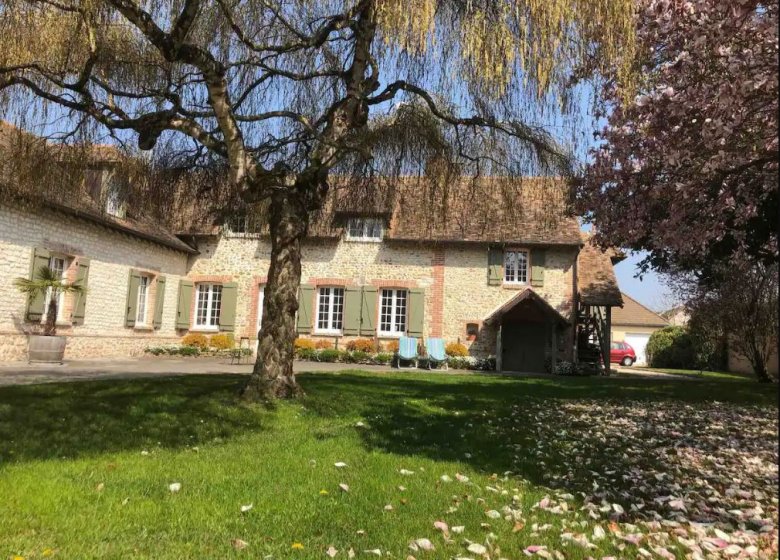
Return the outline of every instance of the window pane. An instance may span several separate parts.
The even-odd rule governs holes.
[[[404,333],[406,330],[406,312],[407,292],[404,290],[398,290],[396,294],[395,324],[395,332],[400,333]]]
[[[197,287],[196,310],[196,325],[203,326],[207,325],[208,309],[209,286],[205,284],[201,284]]]
[[[517,268],[517,282],[527,282],[528,253],[524,251],[516,252]]]
[[[138,293],[136,323],[140,325],[146,324],[146,316],[148,293],[149,277],[145,276],[141,276],[140,279]]]
[[[257,330],[259,331],[262,326],[262,319],[264,304],[264,294],[265,286],[261,285],[258,289],[259,290],[258,297],[257,322]]]
[[[344,288],[333,288],[333,299],[332,308],[333,308],[331,329],[340,331],[342,328],[344,301]]]
[[[331,288],[320,288],[319,293],[318,320],[317,327],[321,330],[325,330],[329,329],[328,319],[330,308],[330,300]]]
[[[212,294],[211,309],[209,326],[215,327],[219,325],[219,321],[221,306],[221,301],[222,285],[211,285]]]
[[[382,291],[380,313],[380,331],[385,332],[391,332],[392,326],[392,306],[393,290],[383,289]]]
[[[516,266],[515,257],[515,253],[508,250],[505,254],[505,282],[515,282],[515,274]]]

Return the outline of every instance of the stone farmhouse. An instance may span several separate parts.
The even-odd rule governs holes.
[[[620,256],[595,249],[582,234],[576,217],[567,214],[565,189],[553,179],[494,180],[486,189],[461,180],[443,190],[417,177],[392,186],[372,185],[374,197],[356,197],[350,187],[334,187],[325,208],[313,218],[304,246],[297,326],[301,336],[331,339],[341,346],[352,337],[372,337],[384,342],[406,334],[422,338],[437,337],[464,343],[475,356],[495,355],[499,370],[542,371],[550,360],[573,360],[581,356],[587,339],[609,349],[610,309],[623,304],[612,267]],[[27,337],[45,315],[45,300],[27,301],[12,284],[16,277],[29,277],[46,263],[65,277],[88,287],[84,294],[62,296],[57,332],[68,337],[66,358],[140,356],[147,347],[179,342],[186,333],[232,332],[236,340],[246,336],[253,348],[261,322],[265,285],[271,247],[267,236],[237,213],[222,223],[193,217],[188,211],[164,219],[136,212],[132,200],[123,199],[109,149],[105,149],[80,168],[83,175],[77,194],[64,200],[48,194],[34,198],[5,196],[0,200],[0,360],[25,360]],[[184,206],[197,209],[199,202],[190,196]],[[11,126],[2,124],[0,136],[13,134]],[[0,179],[13,182],[7,169]]]

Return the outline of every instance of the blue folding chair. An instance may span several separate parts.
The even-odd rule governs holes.
[[[402,362],[411,362],[413,366],[406,366],[405,368],[409,369],[418,367],[419,356],[417,351],[418,345],[418,338],[402,336],[399,341],[399,347],[397,357],[397,366],[399,369],[403,368]]]
[[[440,338],[430,338],[426,340],[426,348],[428,364],[428,369],[433,369],[433,365],[446,370],[448,369],[447,357],[446,354],[444,340]]]

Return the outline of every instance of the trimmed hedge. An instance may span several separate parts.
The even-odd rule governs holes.
[[[649,366],[657,368],[695,369],[697,365],[697,356],[693,339],[686,329],[680,326],[668,326],[653,333],[649,340],[645,351]]]

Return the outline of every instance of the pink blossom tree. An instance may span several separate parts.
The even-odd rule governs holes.
[[[650,256],[642,262],[642,270],[682,268],[707,276],[718,263],[728,262],[738,256],[769,265],[778,260],[778,1],[746,0],[643,0],[638,7],[637,34],[641,80],[637,96],[626,100],[618,79],[607,77],[597,116],[608,121],[598,137],[604,142],[592,152],[593,159],[577,192],[580,210],[597,225],[596,240],[602,244],[648,251]]]

